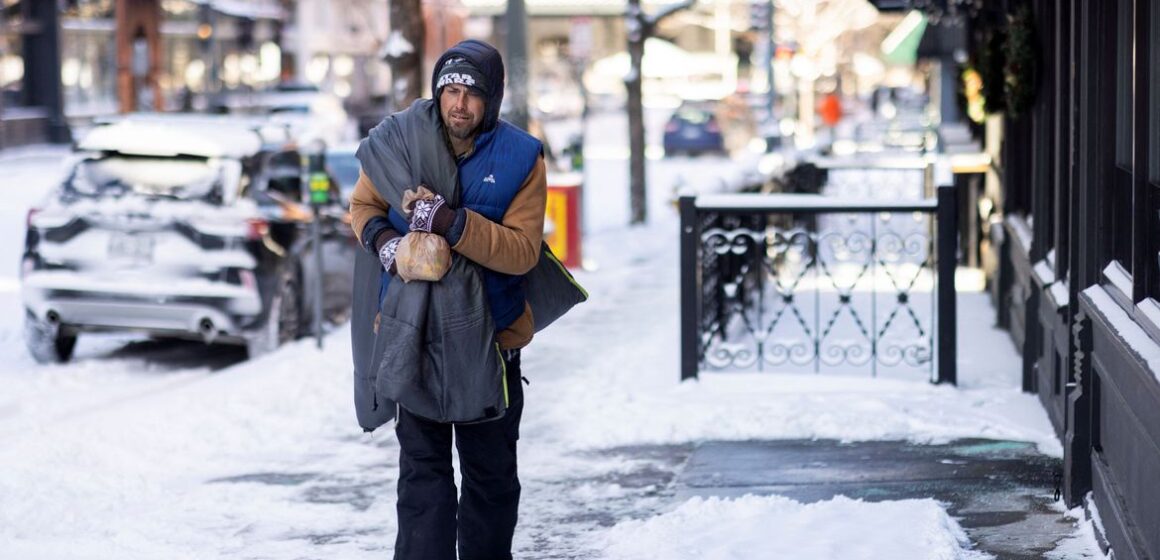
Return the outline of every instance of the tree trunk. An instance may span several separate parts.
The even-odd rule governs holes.
[[[645,172],[645,133],[643,120],[642,67],[645,40],[654,35],[657,23],[672,14],[691,7],[696,0],[686,0],[666,6],[654,15],[646,15],[641,9],[640,0],[628,0],[625,20],[630,60],[629,76],[625,79],[627,92],[627,109],[629,121],[630,151],[630,202],[631,212],[630,225],[645,224],[647,217],[647,204]]]
[[[422,65],[425,30],[421,0],[389,0],[390,32],[388,36],[385,59],[391,69],[392,83],[389,111],[394,112],[404,109],[421,96],[425,82]]]
[[[507,76],[508,98],[511,109],[506,119],[522,130],[528,130],[529,124],[528,99],[528,74],[529,68],[528,45],[528,18],[524,0],[508,0],[505,16],[507,31],[506,45],[507,51],[505,66]]]
[[[646,176],[645,163],[645,133],[643,120],[642,69],[644,42],[648,35],[645,24],[640,19],[639,0],[629,0],[628,24],[629,28],[628,52],[630,57],[630,71],[626,79],[630,150],[630,224],[644,224],[647,219]]]

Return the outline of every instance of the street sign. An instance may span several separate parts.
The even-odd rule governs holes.
[[[772,25],[772,2],[769,0],[756,0],[751,2],[749,7],[750,23],[750,28],[757,31],[767,31],[771,29]]]

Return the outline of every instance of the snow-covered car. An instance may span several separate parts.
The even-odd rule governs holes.
[[[332,322],[345,320],[350,310],[355,243],[342,195],[334,188],[315,214],[302,183],[302,159],[283,129],[234,117],[135,115],[95,126],[80,142],[66,179],[29,213],[21,272],[27,346],[35,359],[43,363],[68,361],[80,332],[118,331],[246,345],[252,357],[311,331],[317,294],[322,293],[323,318]],[[324,258],[320,270],[313,255],[312,222],[317,214]]]
[[[356,124],[344,107],[342,99],[333,94],[321,91],[315,86],[284,84],[267,90],[235,93],[227,96],[218,109],[237,115],[268,117],[270,121],[290,128],[298,142],[305,143],[318,140],[330,145],[357,140],[358,133]]]

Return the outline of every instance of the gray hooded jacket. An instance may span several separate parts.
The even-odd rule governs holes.
[[[506,378],[478,265],[453,251],[451,269],[440,282],[391,282],[382,301],[378,301],[382,268],[376,256],[359,251],[355,268],[355,290],[352,314],[352,341],[356,414],[361,427],[369,432],[394,418],[394,401],[414,414],[439,422],[474,422],[498,418],[507,410]],[[390,206],[400,209],[403,191],[422,183],[444,197],[452,207],[459,207],[458,168],[446,144],[437,105],[432,99],[420,99],[407,109],[389,117],[373,129],[356,152],[364,172]],[[376,311],[381,314],[377,336],[373,330]]]

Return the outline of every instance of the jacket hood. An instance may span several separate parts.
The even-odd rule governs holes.
[[[455,45],[442,54],[434,66],[431,81],[431,88],[432,96],[438,104],[438,90],[437,86],[439,71],[447,59],[458,56],[467,59],[483,73],[489,85],[489,93],[485,101],[486,105],[485,114],[481,124],[481,132],[486,132],[494,129],[498,122],[503,97],[504,83],[504,67],[501,55],[494,47],[481,41],[469,39]]]

